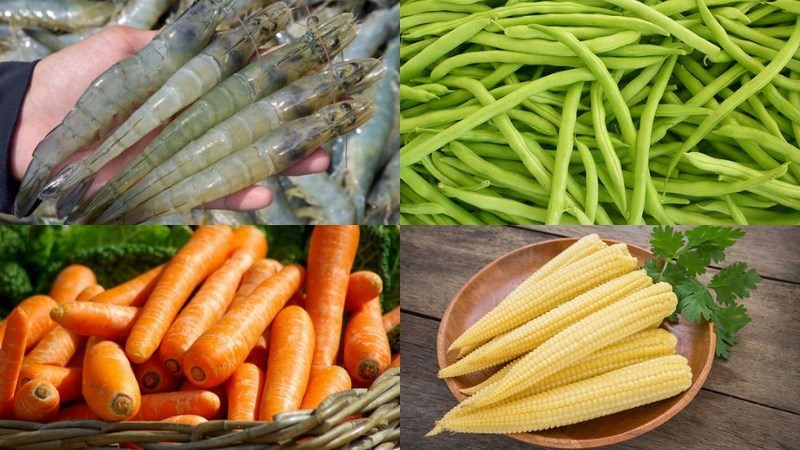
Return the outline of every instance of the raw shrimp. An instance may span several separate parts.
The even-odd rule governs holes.
[[[289,203],[286,195],[278,177],[271,177],[259,183],[259,184],[268,188],[272,195],[272,202],[268,207],[253,211],[254,222],[259,224],[280,225],[299,225],[306,224],[307,220],[300,219],[294,214],[294,210]]]
[[[390,42],[384,54],[384,64],[387,68],[389,74],[376,85],[373,100],[376,104],[382,105],[375,117],[347,137],[346,145],[344,181],[345,190],[353,201],[356,211],[356,223],[361,223],[364,217],[366,204],[366,197],[378,170],[381,152],[394,124],[399,118],[398,88],[399,80],[397,76],[397,71],[399,67],[399,37]]]
[[[289,10],[284,2],[278,2],[262,10],[239,27],[214,39],[209,45],[171,76],[160,89],[156,92],[121,125],[88,157],[70,164],[47,185],[40,196],[45,198],[61,193],[67,188],[93,174],[126,149],[133,145],[176,113],[192,103],[246,63],[261,44],[269,39],[289,21]]]
[[[53,52],[58,51],[66,47],[84,39],[90,35],[100,30],[99,28],[89,28],[74,33],[62,34],[56,34],[50,31],[40,27],[31,27],[26,29],[26,33],[28,34],[43,45],[49,48]]]
[[[311,31],[298,40],[260,57],[254,62],[229,77],[194,103],[163,129],[131,163],[111,180],[84,206],[77,209],[82,211],[68,221],[85,221],[82,217],[90,218],[104,209],[122,193],[157,166],[165,162],[176,152],[211,128],[240,110],[247,105],[299,78],[312,67],[327,60],[340,52],[354,37],[353,17],[349,14],[343,14]]]
[[[364,223],[367,224],[389,224],[391,216],[398,210],[400,203],[399,152],[397,151],[384,169],[381,176],[370,193],[367,202],[368,208]]]
[[[290,189],[286,191],[288,196],[301,199],[308,205],[297,209],[294,212],[300,217],[309,218],[311,224],[355,224],[355,209],[350,198],[344,192],[338,183],[327,173],[317,173],[303,176],[288,177],[292,185]]]
[[[9,37],[0,42],[3,46],[7,47],[0,54],[0,62],[9,61],[32,61],[43,58],[51,53],[50,49],[33,38],[21,29],[12,29]]]
[[[52,168],[74,153],[108,134],[115,120],[124,120],[133,108],[145,100],[161,86],[173,73],[207,45],[231,0],[200,0],[175,22],[167,26],[146,46],[134,55],[114,65],[95,79],[63,121],[40,142],[34,151],[32,160],[25,174],[14,207],[15,214],[19,217],[30,214],[37,201],[37,196],[46,182]]]
[[[0,0],[0,21],[25,26],[38,26],[57,31],[76,31],[83,28],[100,26],[106,23],[116,10],[115,2],[87,0]]]
[[[113,20],[114,23],[141,29],[150,29],[157,23],[159,18],[168,10],[175,0],[128,0]]]
[[[108,221],[133,208],[162,191],[227,156],[237,150],[258,140],[279,126],[309,114],[345,95],[360,91],[376,82],[385,73],[376,59],[365,59],[336,63],[330,68],[300,79],[250,105],[218,125],[179,151],[164,164],[157,167],[130,189],[121,195],[103,215],[100,221]]]
[[[399,3],[392,8],[385,10],[378,10],[370,14],[360,25],[358,33],[356,37],[353,41],[343,52],[343,58],[348,59],[372,57],[385,42],[399,33],[399,26],[400,16]]]
[[[314,152],[321,144],[360,125],[370,118],[374,112],[374,106],[369,102],[346,101],[326,106],[313,114],[290,122],[278,128],[259,141],[243,148],[153,197],[122,217],[123,223],[141,223],[166,215],[193,208],[238,191],[280,172]]]

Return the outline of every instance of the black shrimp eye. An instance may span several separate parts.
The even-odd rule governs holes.
[[[340,45],[340,41],[339,38],[334,38],[331,43],[331,46],[334,47],[338,47]]]
[[[320,53],[324,51],[324,47],[318,44],[317,43],[314,47],[315,52],[320,52]]]
[[[307,20],[307,22],[308,26],[312,26],[319,23],[319,18],[316,16],[310,16]]]
[[[343,102],[340,107],[343,111],[348,112],[350,112],[353,108],[351,104],[346,102]]]

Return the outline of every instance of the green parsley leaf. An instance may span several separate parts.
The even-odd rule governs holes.
[[[751,292],[760,283],[761,278],[754,269],[748,267],[746,263],[742,262],[737,262],[723,269],[713,277],[708,286],[715,291],[717,301],[722,304],[728,306],[735,305],[736,298],[748,298]]]
[[[668,260],[673,258],[684,244],[684,239],[682,234],[678,231],[673,230],[671,226],[662,226],[654,228],[651,234],[651,249],[656,256],[662,260]]]

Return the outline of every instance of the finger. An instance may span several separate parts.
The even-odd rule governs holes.
[[[320,148],[318,148],[315,152],[305,159],[294,164],[283,171],[283,175],[294,176],[303,175],[325,171],[328,167],[330,163],[330,158],[327,152]]]
[[[266,187],[260,186],[252,186],[220,199],[215,200],[203,206],[204,209],[220,209],[240,211],[250,211],[265,208],[271,204],[272,200],[272,194]]]

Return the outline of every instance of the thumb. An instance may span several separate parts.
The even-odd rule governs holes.
[[[113,26],[103,30],[99,34],[106,41],[123,49],[128,53],[132,54],[137,52],[151,42],[154,37],[158,34],[159,30],[143,30],[131,27],[118,25],[119,26]]]

